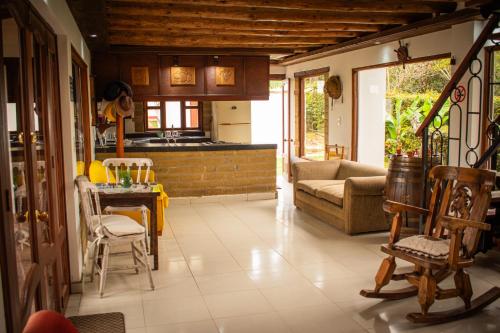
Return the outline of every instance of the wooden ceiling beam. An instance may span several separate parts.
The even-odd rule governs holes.
[[[214,43],[202,42],[198,44],[193,43],[189,47],[193,49],[198,48],[214,48],[223,49],[232,48],[265,49],[303,49],[305,48],[309,50],[324,46],[321,44],[315,44],[317,45],[299,43],[295,44],[268,44],[262,43],[258,44],[222,43]],[[128,38],[119,38],[110,36],[110,44],[114,46],[117,45],[140,46],[174,47],[186,47],[187,43],[177,40],[170,40],[154,38],[149,38],[145,39],[142,37],[138,38],[132,36]]]
[[[110,53],[121,53],[148,54],[150,53],[164,55],[268,55],[272,54],[277,55],[290,55],[290,54],[306,52],[308,48],[281,48],[277,47],[267,48],[249,48],[239,47],[229,48],[225,47],[224,49],[218,48],[196,47],[195,48],[189,47],[142,46],[120,45],[113,45],[106,51]]]
[[[430,17],[425,14],[419,14],[413,15],[393,13],[347,12],[343,12],[304,10],[290,10],[259,8],[253,8],[251,9],[239,7],[219,7],[215,11],[213,6],[190,6],[174,4],[139,3],[135,2],[117,1],[108,2],[107,13],[112,16],[115,15],[131,14],[140,16],[149,15],[161,17],[190,17],[197,20],[200,17],[226,19],[234,19],[254,21],[276,21],[305,22],[314,23],[318,22],[329,23],[357,23],[380,24],[406,24],[415,20]]]
[[[171,26],[166,27],[146,28],[129,25],[111,25],[109,29],[109,33],[143,33],[181,35],[187,36],[194,35],[206,35],[229,36],[252,36],[275,37],[296,37],[300,38],[305,37],[322,37],[329,38],[336,37],[353,38],[361,35],[361,32],[339,31],[295,31],[273,30],[249,30],[227,29],[191,29],[179,28]]]
[[[165,33],[139,32],[130,30],[128,31],[109,31],[109,39],[110,43],[124,44],[127,40],[139,42],[141,39],[145,41],[164,41],[165,45],[175,44],[176,45],[196,45],[211,44],[222,45],[229,44],[233,45],[236,44],[248,46],[253,44],[260,45],[305,45],[334,44],[343,40],[338,37],[278,37],[256,36],[241,35],[237,36],[219,35],[177,35]]]
[[[310,0],[306,1],[302,0],[224,0],[118,0],[123,2],[165,4],[177,4],[197,6],[203,5],[207,6],[230,7],[260,8],[283,9],[288,10],[292,9],[303,10],[336,11],[343,11],[347,12],[352,11],[363,12],[414,13],[448,13],[456,10],[456,2],[446,1],[426,1],[404,0],[387,0],[383,1],[361,0]]]
[[[478,9],[466,8],[456,12],[429,19],[403,26],[397,27],[373,34],[364,36],[334,45],[321,48],[299,55],[294,55],[283,59],[280,64],[289,65],[321,58],[332,55],[344,53],[365,48],[379,44],[386,43],[426,34],[442,30],[447,29],[454,25],[469,21],[480,14]]]
[[[264,22],[255,22],[243,20],[223,19],[209,19],[200,17],[195,19],[189,18],[168,17],[162,18],[150,15],[137,15],[124,14],[120,15],[108,15],[109,26],[121,25],[147,29],[148,28],[160,28],[170,26],[178,28],[217,29],[261,30],[307,31],[336,31],[377,32],[382,29],[382,25],[368,24],[332,23],[308,22],[276,22],[272,21]]]

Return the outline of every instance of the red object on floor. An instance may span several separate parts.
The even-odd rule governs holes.
[[[26,325],[22,333],[78,333],[78,331],[73,325],[69,319],[65,318],[62,314],[52,311],[47,310],[43,310],[34,313],[30,316]]]

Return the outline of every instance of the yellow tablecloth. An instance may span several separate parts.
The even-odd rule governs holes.
[[[165,210],[168,206],[168,195],[164,190],[162,184],[158,184],[154,186],[153,191],[161,193],[157,200],[157,226],[158,234],[161,235],[163,230],[165,214]],[[91,182],[96,183],[106,183],[107,179],[106,178],[105,168],[100,161],[95,160],[91,164],[89,170],[89,177]],[[125,210],[117,212],[117,214],[129,216],[133,219],[142,224],[141,216],[140,212],[128,211]],[[155,181],[155,175],[153,170],[150,170],[149,181]],[[137,176],[137,170],[131,170],[131,178],[135,180]],[[150,214],[148,210],[148,223],[150,226]],[[114,181],[114,175],[112,171],[112,180],[110,181]],[[143,174],[145,177],[145,172],[141,172],[141,178]]]

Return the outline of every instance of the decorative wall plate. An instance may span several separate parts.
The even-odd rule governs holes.
[[[196,76],[195,67],[183,67],[175,66],[170,68],[170,84],[173,86],[191,86],[196,85]]]
[[[221,86],[234,86],[235,84],[235,68],[233,67],[216,67],[216,85]]]

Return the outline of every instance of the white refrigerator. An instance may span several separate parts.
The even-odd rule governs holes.
[[[217,101],[213,103],[213,123],[215,128],[213,129],[214,135],[213,139],[217,141],[222,141],[236,143],[251,143],[251,101]]]

